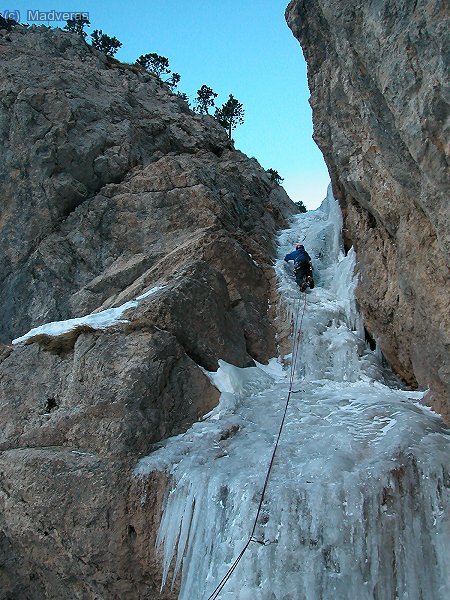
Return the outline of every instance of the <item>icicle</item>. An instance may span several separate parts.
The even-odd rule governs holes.
[[[368,350],[354,298],[356,256],[352,250],[344,257],[340,235],[343,220],[330,189],[321,209],[294,218],[291,227],[279,235],[279,258],[274,266],[289,320],[294,316],[299,291],[282,257],[301,239],[314,260],[316,287],[308,295],[296,381],[287,420],[255,536],[268,545],[252,543],[219,598],[238,600],[258,598],[285,600],[404,598],[414,600],[449,597],[446,559],[449,542],[445,509],[448,498],[446,466],[450,447],[448,431],[438,416],[419,404],[422,393],[389,387],[379,353]],[[172,488],[167,497],[157,543],[163,547],[163,586],[172,567],[175,578],[181,569],[180,600],[208,597],[248,539],[288,389],[286,375],[275,360],[267,367],[239,369],[221,361],[219,371],[209,376],[222,392],[219,407],[181,436],[167,440],[164,447],[139,462],[135,474],[142,477],[158,468],[170,474]]]

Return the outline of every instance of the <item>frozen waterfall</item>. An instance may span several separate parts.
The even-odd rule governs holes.
[[[257,537],[267,545],[252,543],[219,597],[223,600],[372,600],[438,600],[450,597],[448,553],[449,548],[445,465],[449,462],[449,435],[440,418],[420,403],[422,393],[405,391],[383,365],[381,356],[367,347],[353,294],[355,256],[352,250],[344,257],[340,239],[341,220],[340,209],[330,193],[319,209],[293,218],[290,228],[279,235],[279,257],[275,266],[280,292],[291,316],[300,297],[289,267],[281,259],[300,240],[314,259],[316,286],[308,295],[293,395],[258,526]],[[195,423],[185,434],[167,440],[162,447],[140,461],[134,474],[142,476],[156,469],[169,473],[172,487],[168,490],[158,540],[164,563],[163,585],[168,585],[181,569],[181,600],[207,599],[249,537],[266,471],[285,404],[289,357],[242,370],[223,362],[210,377],[222,393],[220,403],[202,422]]]

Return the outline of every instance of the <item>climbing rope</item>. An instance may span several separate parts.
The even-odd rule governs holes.
[[[280,426],[267,471],[259,503],[250,536],[242,549],[230,567],[225,575],[212,593],[207,600],[215,600],[221,592],[235,570],[251,542],[267,545],[266,542],[258,540],[254,537],[255,532],[265,496],[270,476],[274,463],[276,453],[284,426],[291,395],[293,392],[293,385],[295,373],[295,367],[299,353],[303,319],[305,312],[307,300],[307,296],[304,292],[304,301],[299,322],[301,303],[300,296],[298,301],[295,319],[293,319],[294,325],[294,332],[297,331],[293,343],[292,358],[290,372],[288,393]]]

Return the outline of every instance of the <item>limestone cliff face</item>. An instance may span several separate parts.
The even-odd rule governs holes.
[[[217,404],[218,393],[200,367],[216,370],[219,357],[242,367],[275,354],[274,331],[267,314],[273,281],[274,232],[296,208],[281,188],[273,183],[257,162],[234,150],[222,127],[213,118],[195,115],[151,75],[100,55],[77,36],[57,30],[15,27],[11,32],[0,31],[0,211],[0,296],[2,308],[0,327],[0,491],[0,598],[147,598],[170,598],[174,593],[159,596],[159,568],[154,548],[164,481],[137,482],[130,474],[139,457],[151,451],[153,443],[182,431]],[[37,325],[123,304],[156,285],[162,289],[125,313],[126,322],[102,331],[83,328],[58,338],[38,337],[28,344],[13,347],[10,341]]]
[[[314,138],[323,152],[331,176],[334,192],[343,210],[346,243],[355,245],[360,276],[357,297],[369,332],[378,339],[383,352],[395,370],[408,384],[432,388],[431,405],[449,419],[448,383],[449,375],[448,263],[445,257],[449,247],[449,184],[445,150],[448,137],[447,50],[448,15],[445,3],[438,0],[384,1],[292,0],[286,11],[287,22],[302,46],[307,63],[314,123]]]

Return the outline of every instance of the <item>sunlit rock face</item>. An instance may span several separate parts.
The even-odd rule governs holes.
[[[431,388],[430,404],[449,420],[448,388],[449,374],[448,266],[445,253],[449,246],[448,182],[445,153],[448,107],[445,96],[445,43],[448,20],[443,2],[436,0],[369,2],[326,0],[292,0],[286,11],[287,22],[301,44],[307,63],[314,123],[314,137],[324,155],[331,176],[334,192],[343,209],[345,243],[356,247],[358,259],[359,283],[356,294],[367,328],[378,340],[385,355],[395,370],[408,384]]]
[[[0,598],[59,598],[170,598],[176,593],[159,594],[160,571],[154,552],[162,489],[157,477],[143,504],[140,490],[131,484],[130,474],[139,457],[151,451],[153,443],[184,430],[217,404],[219,394],[201,369],[216,369],[219,358],[243,367],[276,354],[275,333],[268,317],[268,298],[274,293],[272,260],[275,255],[275,232],[296,209],[280,186],[275,185],[256,161],[235,150],[222,127],[211,117],[197,115],[151,75],[138,68],[108,60],[75,35],[56,30],[16,27],[10,32],[0,30],[0,202],[0,341],[0,565]],[[11,341],[48,322],[74,319],[88,315],[88,323],[71,330],[58,324],[13,347]],[[95,325],[109,310],[126,306],[127,310],[105,328]]]
[[[141,277],[151,280],[163,274],[174,276],[195,260],[204,259],[224,275],[236,313],[252,324],[245,335],[256,344],[255,323],[265,317],[268,291],[262,273],[273,255],[273,232],[295,208],[281,187],[274,184],[257,162],[234,150],[223,128],[213,118],[195,114],[153,76],[133,66],[108,60],[77,37],[58,30],[15,28],[13,32],[0,31],[0,56],[3,67],[0,77],[2,100],[0,107],[0,193],[2,201],[0,225],[0,298],[4,312],[0,325],[0,342],[7,343],[39,324],[85,314],[116,298]],[[236,266],[238,284],[228,272]]]

